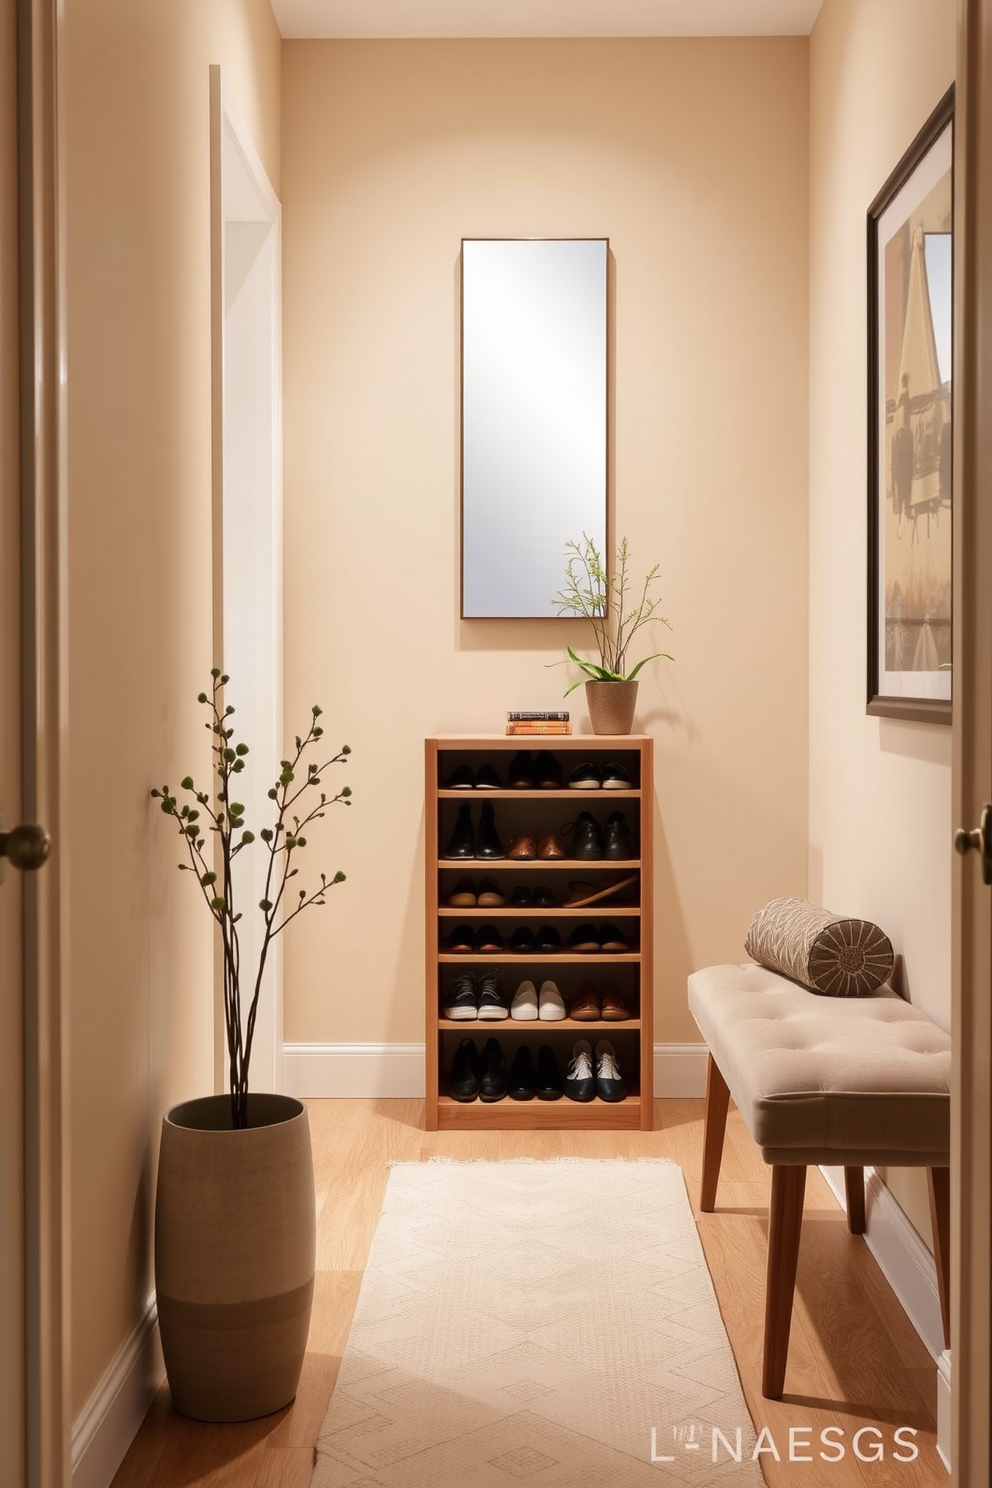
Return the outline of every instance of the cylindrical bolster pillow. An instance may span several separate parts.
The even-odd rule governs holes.
[[[800,898],[787,896],[770,901],[754,915],[745,942],[745,952],[760,964],[794,979],[815,992],[829,996],[852,997],[869,995],[887,980],[893,969],[894,957],[891,942],[879,927],[868,921],[835,915]]]

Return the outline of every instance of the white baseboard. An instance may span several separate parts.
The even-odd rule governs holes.
[[[334,1044],[298,1043],[283,1046],[283,1091],[298,1098],[423,1098],[425,1091],[425,1046],[421,1044],[390,1044],[348,1043]],[[659,1098],[703,1098],[705,1090],[707,1046],[700,1044],[673,1044],[654,1046],[655,1095]]]
[[[374,1044],[368,1043],[324,1044],[308,1043],[304,1044],[285,1044],[283,1052],[284,1093],[300,1098],[385,1098],[400,1099],[423,1098],[425,1094],[425,1044]]]
[[[701,1099],[705,1098],[708,1048],[705,1044],[655,1044],[654,1049],[654,1094],[657,1099]]]
[[[936,1362],[944,1352],[943,1333],[935,1262],[933,1257],[897,1202],[873,1169],[869,1166],[866,1170],[866,1241],[878,1264],[924,1344]],[[844,1167],[825,1167],[821,1170],[841,1205],[845,1207]]]
[[[951,1437],[952,1433],[951,1410],[951,1352],[946,1350],[941,1353],[938,1365],[937,1414],[937,1450],[948,1472],[952,1472],[951,1455]]]
[[[72,1488],[108,1488],[144,1418],[165,1375],[159,1337],[155,1292],[148,1297],[141,1317],[115,1356],[96,1389],[73,1424],[71,1435]]]

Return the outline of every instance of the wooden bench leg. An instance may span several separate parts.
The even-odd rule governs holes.
[[[806,1166],[773,1165],[769,1226],[765,1305],[762,1382],[762,1393],[765,1398],[780,1399],[783,1391],[794,1298],[806,1176]]]
[[[711,1053],[708,1057],[706,1097],[704,1121],[703,1156],[700,1198],[700,1210],[709,1213],[714,1211],[729,1103],[729,1089]]]
[[[950,1348],[950,1214],[950,1176],[948,1167],[928,1168],[928,1182],[932,1228],[944,1346]]]
[[[844,1166],[847,1217],[849,1232],[853,1235],[864,1235],[866,1227],[864,1167]]]

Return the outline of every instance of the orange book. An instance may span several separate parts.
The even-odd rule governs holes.
[[[570,735],[572,731],[571,722],[551,721],[518,721],[507,723],[505,732],[509,735],[544,735],[559,736]]]

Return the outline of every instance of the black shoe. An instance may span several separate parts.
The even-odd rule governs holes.
[[[443,1002],[443,1016],[449,1019],[460,1020],[475,1020],[478,1015],[478,998],[474,976],[466,972],[457,976]]]
[[[529,751],[520,751],[512,758],[507,774],[507,784],[510,789],[533,789],[537,788],[536,765]]]
[[[588,861],[601,859],[603,855],[603,844],[599,824],[590,813],[585,811],[580,813],[574,825],[573,852],[574,858]]]
[[[540,752],[537,757],[536,772],[536,782],[539,789],[561,789],[563,785],[562,768],[560,762],[554,754],[547,752]]]
[[[602,768],[602,785],[604,789],[633,789],[633,782],[629,774],[623,765],[615,761],[611,761],[604,764]]]
[[[508,1094],[511,1099],[521,1101],[533,1099],[535,1094],[536,1074],[529,1046],[523,1043],[518,1049],[512,1062],[508,1078]]]
[[[548,887],[540,886],[533,890],[533,896],[532,900],[534,908],[539,908],[548,909],[557,907],[558,901],[553,892]]]
[[[483,1047],[480,1060],[479,1089],[480,1099],[486,1103],[494,1103],[504,1098],[507,1094],[507,1085],[504,1056],[501,1046],[495,1038],[489,1038]]]
[[[571,789],[599,789],[602,784],[602,774],[599,766],[590,762],[583,762],[571,771],[568,784]]]
[[[509,1001],[503,989],[502,979],[499,972],[493,971],[482,975],[479,982],[478,1019],[486,1021],[498,1021],[506,1019],[509,1015]]]
[[[491,924],[482,925],[476,932],[474,947],[477,953],[485,955],[493,955],[501,953],[504,949],[503,941],[497,928]]]
[[[611,1043],[602,1039],[597,1042],[595,1053],[596,1079],[596,1090],[601,1100],[608,1102],[618,1102],[623,1100],[627,1093],[626,1083],[621,1074],[615,1052]]]
[[[496,831],[494,811],[491,802],[486,802],[482,807],[475,857],[482,859],[500,859],[506,856],[505,851]]]
[[[502,784],[494,767],[488,763],[480,766],[476,773],[475,780],[475,788],[481,790],[502,789]]]
[[[562,1075],[551,1046],[545,1045],[540,1048],[537,1059],[535,1086],[535,1092],[538,1100],[556,1100],[562,1097]]]
[[[476,949],[475,932],[471,925],[464,924],[457,927],[451,932],[445,948],[448,953],[461,954],[470,954]]]
[[[463,859],[475,857],[475,841],[471,818],[470,804],[466,803],[459,807],[458,818],[454,829],[444,849],[443,856],[447,858]]]
[[[563,1093],[571,1100],[583,1103],[593,1101],[597,1092],[597,1083],[591,1046],[587,1040],[582,1039],[577,1041],[573,1047],[572,1055],[563,1084]]]
[[[534,900],[534,894],[530,887],[525,885],[521,885],[514,889],[511,898],[511,906],[519,908],[529,908],[533,906]]]
[[[460,1043],[453,1058],[449,1083],[449,1093],[452,1099],[461,1102],[471,1102],[478,1098],[480,1065],[476,1045],[472,1039],[465,1038]]]
[[[547,925],[540,928],[536,936],[536,943],[539,953],[556,953],[562,951],[562,944],[559,932],[553,926]]]
[[[609,817],[604,829],[604,840],[603,857],[610,860],[624,860],[636,858],[633,836],[624,814],[620,812],[614,812]]]
[[[598,929],[598,934],[601,948],[604,952],[621,953],[629,951],[629,943],[617,926],[610,924],[601,924]]]
[[[598,953],[602,948],[600,934],[597,926],[592,923],[583,923],[569,934],[569,947],[571,951],[582,953]]]
[[[511,940],[511,948],[515,953],[533,955],[537,953],[537,943],[529,927],[523,926],[514,931]]]
[[[447,782],[447,788],[463,790],[473,789],[475,785],[475,774],[471,766],[467,764],[461,764],[453,771]]]

